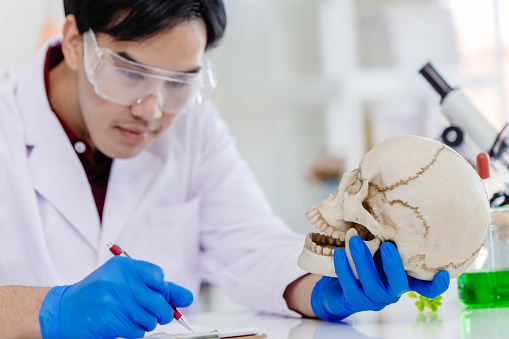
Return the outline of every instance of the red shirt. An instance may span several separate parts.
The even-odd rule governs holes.
[[[77,154],[82,164],[87,176],[93,194],[100,219],[102,219],[102,215],[111,165],[112,159],[97,151],[93,153],[91,148],[86,141],[78,138],[60,117],[53,107],[50,107],[58,118]],[[44,78],[47,96],[49,101],[49,72],[64,59],[60,45],[48,48],[44,70]]]

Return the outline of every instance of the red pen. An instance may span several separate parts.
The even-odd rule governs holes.
[[[184,317],[174,306],[169,303],[169,304],[172,308],[174,312],[174,316],[177,321],[189,330],[194,333],[194,332],[187,322]],[[110,251],[115,255],[123,256],[127,257],[131,257],[123,250],[117,245],[113,244],[110,241],[107,245]]]

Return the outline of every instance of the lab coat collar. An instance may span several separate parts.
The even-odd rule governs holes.
[[[49,201],[70,223],[91,246],[95,250],[101,253],[107,252],[105,240],[114,241],[125,225],[140,199],[146,194],[150,184],[159,171],[162,162],[157,155],[149,150],[145,150],[135,157],[123,160],[119,159],[114,160],[111,169],[103,215],[103,226],[101,231],[101,224],[90,185],[82,165],[74,149],[56,116],[51,109],[46,94],[43,73],[46,54],[49,47],[61,42],[57,39],[50,42],[40,50],[20,75],[17,91],[17,102],[25,128],[25,140],[29,154],[28,161],[34,188],[38,194]]]
[[[99,217],[89,183],[85,172],[75,152],[55,114],[51,110],[46,94],[44,80],[44,64],[48,47],[60,41],[54,40],[40,50],[24,69],[20,76],[16,95],[16,99],[25,128],[25,140],[27,147],[29,168],[35,190],[44,199],[48,200],[73,226],[90,245],[95,249],[97,245],[100,228]]]

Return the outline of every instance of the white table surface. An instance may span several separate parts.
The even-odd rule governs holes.
[[[347,318],[344,323],[335,324],[313,319],[297,319],[263,315],[257,315],[246,311],[230,312],[218,312],[202,313],[186,316],[189,322],[194,325],[210,327],[255,327],[268,334],[268,338],[281,339],[302,339],[306,338],[319,339],[346,338],[350,339],[387,338],[394,339],[405,338],[424,338],[471,339],[475,338],[490,339],[509,338],[509,308],[486,309],[470,310],[464,308],[458,301],[457,283],[454,278],[449,289],[443,296],[442,305],[433,319],[430,313],[425,312],[419,316],[419,312],[414,304],[415,300],[404,295],[398,303],[389,306],[378,312],[363,312]]]

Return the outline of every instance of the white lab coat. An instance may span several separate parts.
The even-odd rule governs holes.
[[[100,221],[88,180],[78,157],[54,113],[50,109],[44,87],[43,68],[47,49],[46,45],[26,66],[11,70],[3,78],[0,85],[0,284],[49,286],[76,283],[113,256],[105,245],[109,242],[117,243],[134,258],[146,260],[159,265],[164,269],[166,279],[187,287],[196,295],[202,278],[223,287],[235,301],[243,303],[254,310],[292,316],[297,314],[288,310],[282,296],[286,285],[305,273],[295,265],[305,238],[293,232],[272,212],[252,174],[240,156],[226,126],[210,102],[182,117],[143,152],[130,159],[115,159],[112,163],[102,220]]]

